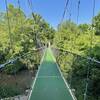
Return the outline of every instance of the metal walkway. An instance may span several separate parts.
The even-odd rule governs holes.
[[[49,48],[47,49],[46,49],[43,57],[38,71],[35,79],[33,83],[32,90],[29,97],[29,100],[75,100],[74,97],[71,92],[69,88],[67,83],[66,83],[64,78],[57,64],[52,52],[50,48]]]

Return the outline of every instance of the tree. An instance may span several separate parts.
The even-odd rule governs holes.
[[[78,26],[81,31],[81,33],[85,33],[83,34],[87,33],[90,27],[90,25],[86,24],[81,24]]]
[[[100,35],[100,12],[98,15],[93,18],[93,27],[95,28],[96,32],[95,33],[96,35]]]
[[[17,56],[22,55],[28,52],[30,52],[35,48],[38,46],[36,45],[40,43],[42,44],[47,42],[48,41],[52,41],[55,31],[39,14],[33,13],[33,17],[35,18],[30,17],[26,17],[26,16],[22,10],[14,7],[11,3],[8,7],[8,17],[6,13],[7,12],[0,13],[1,16],[0,17],[0,47],[1,57],[0,59],[4,58],[5,59],[0,62],[3,63],[12,58],[15,58]],[[33,64],[31,58],[30,61],[29,60],[28,61],[29,57],[26,57],[27,62],[30,62],[30,64],[26,64],[27,66]],[[9,17],[10,25],[10,34],[7,21],[8,23],[8,19]],[[12,42],[12,44],[11,42],[12,48],[10,48],[10,47],[10,38]],[[30,55],[30,58],[34,57],[31,55]],[[38,39],[38,43],[36,43],[37,41]],[[36,63],[36,59],[35,62],[33,63]],[[12,66],[11,69],[13,69]],[[23,60],[22,63],[24,62]],[[40,59],[39,57],[38,59]]]
[[[86,83],[88,81],[89,86],[88,84],[87,100],[99,100],[100,96],[99,97],[100,91],[99,93],[100,86],[98,85],[100,80],[99,76],[100,70],[99,72],[99,67],[100,65],[98,63],[91,61],[91,63],[88,59],[84,58],[84,57],[88,57],[86,56],[92,57],[97,60],[100,61],[100,47],[99,45],[100,41],[100,37],[95,34],[94,35],[95,31],[92,27],[92,25],[88,24],[83,24],[77,25],[72,22],[65,21],[60,25],[59,26],[54,38],[54,45],[60,49],[58,53],[57,60],[63,73],[65,77],[68,81],[71,87],[75,89],[75,94],[78,100],[83,100],[83,95],[85,91]],[[88,67],[90,67],[89,80],[87,80],[87,74]],[[72,52],[76,54],[74,54],[68,53],[67,51],[71,51]],[[65,49],[66,51],[66,52],[64,51]],[[79,54],[80,56],[78,56]]]

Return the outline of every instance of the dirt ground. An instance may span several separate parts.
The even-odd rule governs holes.
[[[20,100],[25,100],[23,99],[27,100],[24,98],[28,98],[27,97],[25,94],[26,91],[30,89],[35,76],[35,72],[30,71],[26,70],[24,70],[20,72],[15,75],[8,75],[1,72],[0,73],[0,85],[5,85],[12,86],[10,85],[15,86],[17,86],[19,90],[20,89],[22,92],[22,94],[20,94],[25,96],[20,96]],[[11,99],[14,100],[19,100],[17,98],[15,99]]]

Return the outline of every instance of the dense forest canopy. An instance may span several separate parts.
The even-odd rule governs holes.
[[[55,31],[54,30],[40,15],[34,13],[33,15],[33,19],[31,16],[31,18],[27,18],[23,11],[22,11],[10,4],[8,8],[8,18],[6,12],[4,12],[0,13],[0,51],[3,57],[3,53],[5,56],[5,60],[10,59],[8,58],[13,57],[19,54],[25,52],[23,53],[30,51],[28,50],[33,50],[36,46],[37,45],[42,45],[48,41],[48,38],[51,42],[52,41],[54,34]],[[10,22],[8,26],[8,19],[9,17],[9,22]],[[10,27],[10,31],[9,29]]]
[[[81,57],[77,57],[77,55],[69,54],[70,53],[64,51],[68,51],[73,53],[86,57],[90,57],[99,61],[100,61],[100,36],[99,32],[100,28],[100,14],[99,14],[93,18],[93,23],[91,24],[80,24],[78,25],[74,23],[71,21],[65,21],[59,25],[54,37],[54,47],[59,48],[59,49],[64,52],[60,52],[58,56],[57,55],[57,60],[62,70],[67,80],[68,78],[69,84],[71,79],[71,87],[75,89],[75,94],[78,100],[83,100],[84,97],[83,96],[85,92],[85,86],[87,82],[88,82],[87,99],[88,100],[99,100],[100,98],[100,85],[99,87],[100,81],[100,62],[99,64],[94,62],[92,62],[88,60]],[[87,73],[88,71],[88,67],[89,69],[89,76]],[[87,81],[87,74],[89,78]]]
[[[100,13],[93,18],[93,24],[80,24],[78,25],[71,21],[67,20],[58,25],[58,26],[57,30],[53,30],[55,29],[49,25],[39,14],[34,13],[33,12],[31,17],[26,17],[25,13],[20,9],[20,11],[17,7],[16,9],[11,3],[8,8],[8,17],[6,12],[0,12],[0,64],[4,63],[10,59],[18,56],[33,50],[38,47],[38,48],[45,45],[48,41],[50,41],[53,47],[61,48],[61,49],[73,52],[73,53],[78,54],[85,57],[89,56],[99,61],[100,61]],[[76,95],[78,98],[78,100],[83,100],[82,97],[84,89],[82,89],[82,85],[80,84],[84,81],[81,79],[85,79],[87,75],[87,68],[88,64],[86,64],[87,60],[82,59],[78,58],[77,59],[72,55],[64,55],[67,53],[62,52],[57,56],[57,60],[60,65],[61,69],[63,72],[66,78],[66,80],[72,71],[73,71],[73,75],[75,76],[73,80],[74,84],[72,84],[75,89],[80,91],[78,93],[76,90]],[[89,91],[90,94],[87,94],[90,96],[88,100],[100,100],[100,68],[100,64],[94,63],[93,64],[91,68],[91,72],[89,77],[91,82],[90,86],[91,88]],[[37,65],[35,64],[39,64],[39,54],[36,60],[36,57],[31,55],[27,57],[16,62],[16,66],[11,66],[13,65],[6,66],[5,70],[4,72],[8,74],[13,74],[13,71],[18,72],[22,69],[23,65],[27,67],[28,69],[32,69],[29,67],[33,67]],[[66,65],[66,61],[67,61],[71,64]],[[9,21],[11,23],[8,23],[8,19]],[[77,79],[81,81],[74,80]],[[34,58],[34,60],[31,59]],[[76,63],[73,62],[75,61]],[[79,84],[78,86],[76,85]],[[81,94],[80,96],[78,95]]]

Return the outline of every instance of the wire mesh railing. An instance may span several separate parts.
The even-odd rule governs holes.
[[[45,47],[41,48],[40,48],[24,54],[20,56],[10,60],[9,61],[5,63],[0,65],[0,99],[5,98],[9,98],[7,99],[14,100],[12,99],[17,98],[19,100],[23,98],[25,100],[27,100],[29,93],[31,89],[32,82],[34,79],[36,73],[38,69],[38,67],[40,63],[41,58],[44,51]]]
[[[70,88],[74,94],[77,99],[78,100],[99,100],[100,98],[99,83],[100,85],[100,62],[96,60],[89,57],[83,57],[74,53],[62,50],[63,49],[52,48],[53,51],[61,70],[65,78],[68,83]]]

